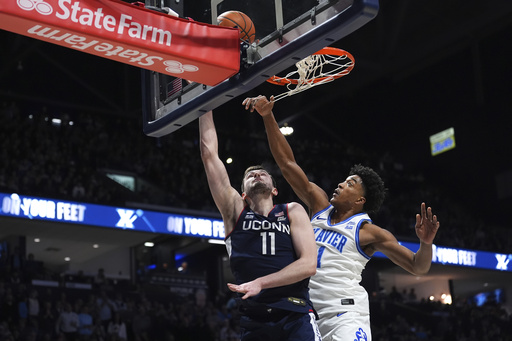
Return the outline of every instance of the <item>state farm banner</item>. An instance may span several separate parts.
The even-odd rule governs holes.
[[[115,0],[0,0],[0,28],[19,34],[142,68],[208,85],[215,85],[236,74],[240,66],[239,34],[237,29],[217,26],[174,17],[165,14]]]

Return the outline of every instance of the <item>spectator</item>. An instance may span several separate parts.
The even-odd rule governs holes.
[[[39,317],[40,311],[40,307],[38,295],[38,291],[36,289],[32,289],[30,292],[28,300],[28,317],[30,322],[33,323],[38,324]]]
[[[14,333],[15,340],[26,341],[36,341],[37,335],[37,328],[32,324],[28,323],[28,320],[24,319],[20,319],[17,328]]]
[[[19,301],[18,302],[18,325],[16,326],[18,329],[15,335],[16,335],[17,340],[18,339],[21,332],[26,327],[28,318],[28,299],[26,295],[23,295]]]
[[[53,303],[49,300],[50,301],[45,301],[44,306],[40,315],[39,320],[39,326],[40,334],[47,337],[50,340],[54,340],[55,332],[55,327],[58,315],[53,307]]]
[[[0,314],[0,321],[6,322],[9,328],[11,328],[18,323],[18,307],[14,299],[12,292],[8,291],[1,305]]]
[[[15,246],[13,252],[10,256],[9,258],[11,271],[14,272],[20,273],[23,271],[25,264],[25,258],[21,251],[19,246]]]
[[[109,340],[112,341],[126,341],[127,339],[127,335],[126,326],[121,317],[119,313],[115,313],[114,315],[114,319],[109,323],[108,327],[107,332],[110,338]]]
[[[36,261],[34,255],[35,254],[29,253],[27,259],[26,264],[25,262],[24,276],[29,283],[32,279],[40,279],[42,276],[42,266],[41,262]]]
[[[132,327],[135,341],[148,341],[152,339],[149,336],[152,324],[150,316],[147,313],[146,308],[141,303],[138,307],[138,313],[134,317],[132,324]]]
[[[239,338],[239,333],[232,327],[233,321],[234,320],[224,320],[222,327],[219,332],[219,341],[231,341],[238,340]]]
[[[223,304],[218,312],[218,318],[221,323],[222,323],[227,320],[229,320],[232,318],[232,314],[231,313],[228,309],[226,305],[227,304]]]
[[[14,271],[11,273],[11,277],[9,279],[10,284],[16,285],[20,285],[22,282],[22,278],[21,280],[20,273],[18,271]]]
[[[103,286],[107,284],[107,280],[103,268],[99,268],[97,273],[94,279],[94,283],[98,288],[102,289],[103,287]]]
[[[81,341],[88,341],[92,340],[92,336],[94,327],[93,317],[89,312],[89,307],[86,305],[82,305],[80,313],[78,316],[79,323],[78,330],[78,339]]]
[[[410,288],[410,289],[407,295],[407,301],[411,303],[413,303],[417,301],[417,296],[415,292],[415,288]]]
[[[106,291],[102,290],[99,296],[96,301],[96,306],[98,310],[99,317],[103,326],[106,331],[109,324],[112,319],[113,313],[115,309],[115,305],[113,301],[107,295]]]
[[[14,337],[11,332],[8,324],[7,321],[4,321],[0,320],[0,340],[5,341],[15,341],[14,338]]]
[[[397,302],[401,302],[403,298],[401,294],[398,292],[396,287],[394,286],[393,286],[389,295],[390,300]]]
[[[188,266],[188,262],[184,261],[183,260],[180,267],[178,267],[178,272],[181,274],[189,274],[190,271]]]
[[[115,311],[120,313],[121,315],[127,310],[127,306],[124,300],[123,301],[123,296],[122,292],[116,292],[116,297],[114,301],[114,303]]]
[[[77,333],[79,322],[78,315],[72,310],[72,306],[70,303],[66,303],[64,307],[64,311],[60,313],[56,323],[55,329],[56,335],[64,335],[66,341],[73,341],[77,340]]]
[[[86,197],[85,193],[86,195],[85,187],[83,186],[81,177],[80,176],[77,180],[77,181],[73,187],[72,192],[72,198],[76,200],[82,200]]]
[[[100,319],[98,317],[95,321],[94,327],[93,329],[92,340],[97,341],[107,341],[108,339],[108,335]]]
[[[10,271],[10,269],[7,251],[5,249],[1,249],[0,252],[0,280],[5,280],[7,276]]]

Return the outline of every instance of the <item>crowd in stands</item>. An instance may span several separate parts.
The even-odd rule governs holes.
[[[391,294],[383,296],[374,296],[370,302],[372,331],[373,339],[377,341],[417,341],[421,340],[442,341],[455,340],[459,341],[496,340],[503,341],[512,340],[512,317],[498,302],[490,301],[478,307],[472,300],[457,300],[450,305],[432,301],[425,298],[419,299],[400,294],[396,295]]]
[[[154,138],[143,135],[141,122],[136,118],[95,116],[88,114],[74,115],[56,114],[44,108],[20,108],[15,102],[3,103],[0,114],[0,191],[29,195],[111,205],[123,205],[127,202],[136,202],[209,212],[217,212],[209,191],[199,153],[197,127],[191,124],[161,138]],[[388,189],[388,196],[379,214],[372,217],[375,222],[405,240],[415,241],[414,221],[421,202],[426,201],[433,206],[444,227],[436,237],[436,243],[444,246],[503,252],[512,249],[512,236],[501,228],[489,226],[450,194],[428,182],[421,173],[407,168],[406,164],[387,153],[380,155],[361,150],[356,146],[331,139],[309,141],[303,136],[294,138],[292,134],[290,138],[297,160],[312,179],[330,193],[354,163],[362,163],[376,169],[383,178]],[[236,161],[227,166],[235,186],[248,165],[260,163],[269,168],[278,182],[279,201],[298,201],[280,174],[271,157],[263,131],[259,134],[250,131],[250,127],[239,127],[226,132],[219,126],[220,156],[236,156]],[[137,188],[134,193],[105,177],[105,170],[114,170],[121,173],[132,174],[149,186]],[[346,155],[336,160],[337,164],[332,165],[332,155]],[[53,117],[59,117],[60,123],[51,122]]]
[[[128,201],[210,212],[216,212],[207,184],[199,154],[197,126],[185,127],[168,136],[157,139],[144,136],[138,119],[103,117],[84,114],[77,116],[59,115],[60,123],[52,123],[52,113],[40,108],[34,109],[21,108],[15,103],[3,103],[0,114],[0,192],[112,205],[123,205]],[[14,249],[0,256],[0,341],[78,340],[119,341],[186,341],[190,340],[233,341],[239,340],[238,316],[232,296],[226,291],[213,296],[200,291],[188,295],[177,295],[140,283],[120,288],[104,279],[103,283],[86,276],[75,276],[74,280],[93,284],[91,291],[64,287],[58,277],[59,287],[35,286],[32,281],[42,271],[35,262],[25,261],[21,267],[19,250]],[[427,182],[421,173],[410,172],[406,164],[394,159],[391,155],[375,155],[338,141],[314,141],[290,137],[297,159],[312,179],[330,192],[341,178],[332,174],[346,174],[353,163],[363,163],[375,168],[383,177],[390,192],[381,212],[373,218],[377,224],[389,229],[401,239],[415,241],[414,220],[420,203],[428,197],[441,219],[443,227],[435,240],[438,245],[509,253],[512,248],[511,235],[488,227],[445,193]],[[376,341],[397,340],[459,340],[463,341],[484,340],[503,341],[512,340],[512,318],[497,304],[489,303],[483,306],[464,300],[445,305],[422,298],[412,301],[375,293],[371,301],[373,334]],[[256,135],[251,144],[251,153],[243,153],[248,147],[247,137],[253,133],[242,127],[234,131],[224,132],[220,126],[221,156],[236,155],[240,160],[226,166],[236,187],[245,167],[254,163],[262,163],[275,175],[280,191],[280,201],[297,201],[272,161],[264,135]],[[151,184],[132,193],[104,176],[107,169],[135,175]],[[347,155],[334,167],[326,152],[330,155]]]
[[[15,271],[12,267],[13,253],[1,256],[9,261],[0,274],[0,341],[236,341],[240,340],[239,318],[234,295],[228,292],[220,292],[214,295],[203,289],[190,290],[179,294],[171,293],[168,287],[148,284],[116,282],[104,276],[100,270],[93,276],[80,273],[55,278],[59,285],[48,285],[45,281],[33,282],[35,275],[29,268],[23,267]],[[450,306],[415,296],[413,289],[408,293],[386,292],[370,293],[370,304],[373,341],[421,341],[425,340],[440,341],[512,341],[512,316],[497,302],[492,300],[480,306],[468,299],[457,300]],[[91,284],[89,288],[64,285],[71,282]]]

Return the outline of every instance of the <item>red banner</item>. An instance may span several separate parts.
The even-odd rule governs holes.
[[[115,0],[0,0],[0,28],[19,34],[142,68],[208,85],[215,85],[238,73],[240,64],[240,50],[238,29],[222,27],[178,18]]]

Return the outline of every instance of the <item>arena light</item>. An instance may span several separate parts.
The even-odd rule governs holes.
[[[452,304],[452,299],[451,295],[447,294],[444,294],[444,292],[441,296],[441,302],[444,304]]]
[[[146,242],[145,241],[144,246],[149,247],[154,247],[154,243],[152,242]]]
[[[217,239],[208,239],[208,243],[213,244],[225,245],[225,242],[223,240]]]
[[[280,128],[280,130],[284,136],[288,136],[292,134],[293,134],[294,130],[293,127],[287,125],[289,124],[285,123],[283,127]]]

